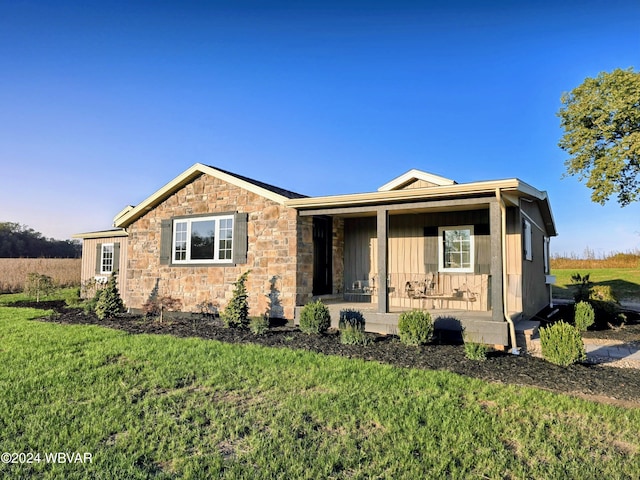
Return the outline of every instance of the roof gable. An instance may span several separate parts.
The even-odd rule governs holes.
[[[287,199],[305,198],[305,196],[239,175],[199,163],[198,162],[158,190],[135,207],[127,207],[114,218],[114,226],[122,228],[126,227],[150,210],[161,203],[171,195],[201,175],[209,175],[283,205]]]
[[[411,185],[417,182],[420,188],[436,186],[444,186],[457,184],[455,181],[450,179],[426,172],[417,169],[413,169],[400,176],[393,179],[389,182],[379,188],[378,191],[387,191],[400,190],[406,188],[412,188]]]

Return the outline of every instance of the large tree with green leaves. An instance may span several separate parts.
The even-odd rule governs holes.
[[[567,175],[575,175],[593,191],[591,197],[594,202],[604,204],[615,194],[620,205],[625,206],[640,198],[640,74],[629,68],[600,73],[596,78],[588,78],[579,86],[562,96],[562,106],[557,114],[560,118],[564,134],[558,145],[569,154],[570,158],[565,162]]]

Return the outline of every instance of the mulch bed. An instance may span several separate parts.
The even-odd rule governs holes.
[[[162,322],[142,317],[125,315],[114,319],[102,320],[79,309],[65,308],[64,303],[41,302],[37,304],[24,302],[14,306],[26,306],[56,310],[58,314],[41,320],[67,324],[90,324],[123,330],[132,334],[168,334],[180,337],[198,337],[230,343],[262,345],[272,347],[284,347],[379,362],[397,366],[435,370],[443,370],[496,383],[536,387],[556,392],[588,398],[592,400],[624,406],[640,407],[640,371],[632,368],[616,368],[600,365],[578,364],[567,367],[556,366],[539,358],[523,355],[518,356],[505,352],[491,352],[486,362],[465,359],[464,346],[456,344],[432,344],[420,347],[409,347],[402,344],[394,336],[376,336],[374,342],[366,347],[342,345],[336,332],[332,332],[322,335],[307,335],[290,325],[273,326],[266,334],[257,336],[245,330],[223,328],[218,319],[188,318],[173,317]],[[629,342],[640,340],[640,321],[607,331],[604,335],[602,331],[586,333],[601,338],[609,334]],[[631,321],[635,322],[636,317],[632,315]]]

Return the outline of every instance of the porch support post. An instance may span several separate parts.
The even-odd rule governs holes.
[[[491,281],[491,296],[492,320],[497,321],[504,321],[503,296],[503,283],[506,279],[503,278],[502,254],[502,224],[500,204],[496,201],[490,202],[490,241],[491,261],[490,265]]]
[[[388,232],[389,228],[388,221],[388,210],[383,207],[377,208],[377,231],[378,251],[377,256],[378,278],[378,313],[388,313],[388,284],[387,280],[388,276]]]

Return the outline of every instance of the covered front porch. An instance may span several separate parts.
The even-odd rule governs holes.
[[[468,339],[489,344],[509,345],[509,333],[502,306],[503,288],[501,209],[494,195],[487,197],[360,207],[347,207],[301,211],[300,216],[313,216],[314,264],[314,298],[321,298],[329,306],[336,328],[342,309],[358,309],[366,319],[366,331],[388,334],[397,334],[398,317],[402,311],[416,309],[429,311],[439,329],[460,330],[462,326]],[[451,248],[445,237],[447,232],[453,232],[458,243]],[[300,304],[296,311],[296,319],[299,315]]]

